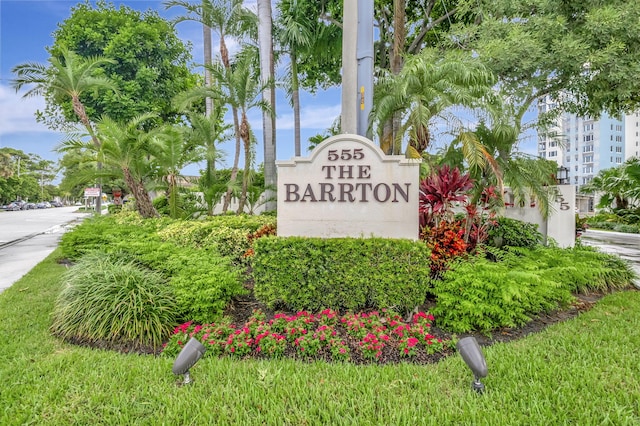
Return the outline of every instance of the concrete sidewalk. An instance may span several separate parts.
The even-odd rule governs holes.
[[[34,267],[48,256],[57,248],[61,237],[68,228],[68,225],[62,225],[53,227],[34,237],[16,244],[0,250],[0,293],[11,286],[26,274]]]

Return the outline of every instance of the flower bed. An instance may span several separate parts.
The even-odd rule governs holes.
[[[208,347],[205,356],[229,356],[239,358],[255,357],[260,358],[290,357],[305,360],[322,359],[328,361],[363,363],[399,362],[404,360],[415,363],[428,363],[453,352],[454,342],[432,330],[433,315],[423,312],[414,313],[410,322],[405,322],[397,313],[386,310],[363,313],[348,313],[342,316],[329,308],[317,314],[301,311],[292,315],[278,313],[268,320],[262,311],[256,309],[245,325],[239,326],[224,322],[201,325],[188,322],[178,326],[164,348],[163,355],[175,356],[192,336]]]

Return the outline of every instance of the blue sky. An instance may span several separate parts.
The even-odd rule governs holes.
[[[28,153],[37,154],[46,159],[55,160],[60,157],[53,148],[65,138],[63,134],[55,132],[36,122],[34,112],[45,107],[42,98],[24,99],[10,87],[10,81],[13,77],[11,69],[20,63],[31,62],[47,63],[48,54],[45,48],[53,43],[52,34],[58,25],[70,16],[70,10],[79,1],[57,0],[0,0],[0,147],[13,147]],[[301,98],[302,156],[307,154],[307,139],[329,127],[340,112],[340,89],[336,88],[314,94],[302,93]],[[277,92],[277,159],[284,160],[293,158],[293,114],[283,93]],[[177,25],[178,37],[192,44],[194,71],[201,72],[202,54],[202,30],[198,23],[184,22]],[[176,7],[166,11],[161,0],[113,0],[116,6],[123,4],[138,10],[156,10],[163,17],[169,19],[184,12]],[[258,164],[262,162],[262,126],[259,115],[255,113],[251,118],[252,126],[259,142],[256,152]],[[521,150],[535,154],[535,138],[530,136],[521,142]],[[234,149],[230,143],[221,147],[230,158]],[[189,174],[197,174],[197,166],[185,171]],[[255,7],[255,1],[245,1],[246,7]],[[232,52],[236,46],[232,40],[228,45]],[[217,41],[214,34],[214,52],[218,50]],[[230,166],[230,160],[225,165]]]

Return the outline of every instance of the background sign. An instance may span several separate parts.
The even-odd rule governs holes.
[[[89,188],[85,188],[84,192],[84,196],[87,197],[97,197],[101,195],[100,193],[100,189],[99,188],[95,188],[91,187]]]

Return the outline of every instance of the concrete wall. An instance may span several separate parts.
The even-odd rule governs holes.
[[[551,214],[545,219],[540,211],[539,206],[534,202],[525,203],[525,206],[506,206],[504,211],[503,216],[531,223],[537,224],[540,232],[547,238],[551,238],[556,241],[559,247],[573,247],[575,243],[575,201],[576,187],[573,185],[559,185],[555,187],[558,192],[558,196],[551,202]],[[509,188],[505,197],[506,201],[511,200]]]

